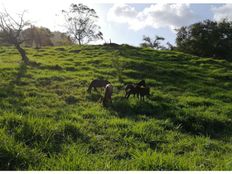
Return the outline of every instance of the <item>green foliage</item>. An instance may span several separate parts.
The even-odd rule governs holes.
[[[65,16],[67,32],[71,38],[76,42],[74,43],[78,43],[79,45],[88,43],[96,40],[103,39],[103,35],[101,31],[100,32],[100,28],[96,23],[96,21],[98,17],[95,10],[83,4],[72,4],[71,3],[70,8],[68,11],[64,10],[62,10],[62,14]]]
[[[43,27],[41,27],[31,26],[31,27],[24,30],[23,29],[22,36],[25,40],[23,44],[26,47],[40,48],[46,46],[57,46],[72,45],[73,43],[70,37],[68,36],[64,33],[58,31],[52,32],[47,28]],[[57,49],[60,51],[65,51],[61,49],[62,50]]]
[[[143,40],[144,42],[139,45],[142,47],[147,48],[147,47],[156,49],[160,50],[158,49],[166,49],[165,47],[161,45],[160,41],[164,41],[166,39],[162,37],[156,35],[155,38],[156,39],[153,39],[148,36],[143,36]]]
[[[232,22],[225,20],[219,22],[207,20],[205,20],[205,21],[193,24],[187,27],[181,27],[181,28],[176,31],[178,31],[176,41],[178,51],[179,50],[187,53],[194,54],[199,56],[208,57],[214,57],[232,60],[231,46],[232,44]]]
[[[44,46],[53,46],[53,44],[51,40],[52,33],[48,28],[42,27],[31,26],[31,27],[26,29],[22,32],[22,36],[24,39],[25,40],[24,45],[28,47],[42,48],[40,47]]]
[[[10,47],[0,47],[0,170],[6,170],[231,170],[232,141],[232,112],[231,71],[232,65],[230,61],[213,58],[202,58],[174,51],[159,51],[146,48],[136,48],[128,45],[80,46],[48,47],[40,49],[26,48],[28,55],[35,64],[28,66],[18,63],[20,58],[16,50]],[[112,83],[113,87],[112,105],[107,108],[103,107],[100,101],[104,93],[104,89],[93,90],[91,95],[87,91],[89,83],[96,78],[100,78],[108,80]],[[143,101],[131,96],[129,100],[124,98],[125,93],[124,86],[129,83],[135,83],[145,78],[147,84],[151,87],[151,96]]]

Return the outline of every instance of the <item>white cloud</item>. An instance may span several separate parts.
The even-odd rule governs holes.
[[[109,10],[107,18],[109,22],[110,21],[111,21],[119,23],[126,23],[128,24],[130,29],[137,30],[147,27],[159,28],[164,27],[168,27],[172,29],[185,25],[190,25],[194,20],[195,22],[196,16],[190,8],[191,7],[187,4],[155,4],[143,9],[142,11],[136,11],[136,9],[130,5],[124,4],[116,4]]]
[[[212,10],[214,14],[214,20],[220,21],[221,20],[226,18],[230,20],[232,20],[232,4],[226,4],[224,5],[223,5],[219,7],[213,7]]]
[[[136,9],[128,5],[124,4],[116,4],[118,5],[114,5],[111,9],[110,7],[107,17],[108,22],[109,21],[113,21],[119,23],[129,23],[127,24],[132,25],[133,21],[134,22],[138,20],[135,18],[138,14],[139,13],[135,10]]]

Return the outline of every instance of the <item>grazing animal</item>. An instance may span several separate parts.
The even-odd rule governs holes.
[[[135,97],[135,94],[137,94],[136,91],[135,87],[136,89],[136,85],[132,84],[129,84],[125,86],[125,93],[126,91],[125,97],[128,98],[129,98],[129,97],[132,93]],[[130,91],[130,92],[129,93],[129,91]]]
[[[108,103],[112,103],[112,97],[111,99],[113,91],[113,86],[111,84],[107,84],[105,87],[105,92],[103,100],[103,106],[107,106]]]
[[[135,97],[136,94],[139,99],[139,95],[138,88],[139,88],[143,86],[143,87],[147,87],[146,86],[145,80],[142,80],[136,84],[130,84],[126,85],[125,90],[126,94],[125,95],[126,98],[130,98],[129,97],[132,93]]]
[[[137,92],[139,93],[140,99],[144,100],[144,96],[148,96],[146,97],[150,96],[150,88],[148,87],[142,88],[144,87],[139,87],[141,88],[137,88]]]
[[[106,80],[96,79],[92,81],[89,86],[87,90],[90,94],[93,87],[97,92],[97,87],[104,87],[108,84],[110,84],[110,82]]]
[[[126,85],[125,89],[126,91],[130,89],[135,87],[136,86],[142,87],[140,86],[146,87],[146,85],[145,80],[141,80],[139,83],[135,84],[130,84]]]
[[[135,95],[136,94],[138,98],[142,99],[143,100],[144,100],[144,96],[147,96],[147,98],[150,94],[150,88],[148,87],[143,88],[145,87],[134,86],[136,87],[132,88],[126,92],[126,96],[124,97],[129,98],[130,95],[133,94]]]
[[[145,80],[141,80],[140,82],[136,84],[136,86],[140,86],[141,88],[141,86],[146,87],[146,85]]]
[[[129,84],[125,86],[125,91],[131,90],[130,89],[135,87],[135,85],[133,84]]]
[[[128,84],[126,87],[127,88],[126,92],[125,97],[126,98],[128,99],[132,93],[135,97],[136,94],[138,98],[139,97],[138,88],[138,86],[134,85],[132,85],[128,87]]]

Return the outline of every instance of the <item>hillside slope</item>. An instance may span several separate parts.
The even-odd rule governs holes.
[[[106,46],[82,46],[52,47],[40,49],[26,49],[29,58],[37,63],[32,66],[25,66],[20,63],[20,58],[15,49],[0,46],[0,170],[7,170],[232,170],[232,164],[232,89],[232,63],[224,60],[198,57],[172,51],[160,51],[131,47],[126,45],[118,46]],[[99,103],[99,99],[103,94],[103,90],[94,91],[90,95],[86,91],[90,82],[96,78],[108,79],[114,85],[113,101],[112,106],[105,108]],[[144,101],[140,101],[132,96],[128,101],[124,97],[124,84],[139,81],[144,78],[151,89],[152,96]]]

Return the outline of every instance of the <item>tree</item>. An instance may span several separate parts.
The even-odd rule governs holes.
[[[66,25],[68,32],[68,33],[79,45],[88,43],[95,40],[102,39],[103,39],[103,35],[100,31],[99,32],[100,28],[99,26],[95,24],[95,22],[98,17],[94,9],[92,9],[85,5],[81,4],[71,4],[70,9],[69,11],[61,10],[64,15],[66,21]]]
[[[29,22],[24,20],[24,12],[18,15],[18,18],[14,18],[5,10],[2,12],[0,12],[0,42],[11,45],[14,45],[16,49],[17,49],[21,56],[23,61],[25,64],[29,64],[29,60],[24,49],[20,46],[24,41],[22,34],[23,28],[27,27],[29,24]]]
[[[51,31],[47,28],[43,27],[30,26],[32,27],[28,28],[22,32],[23,37],[25,41],[25,46],[33,47],[34,45],[36,48],[40,48],[42,46],[53,46],[53,44],[51,40],[51,38],[53,35]]]
[[[156,49],[164,49],[164,46],[161,45],[160,41],[166,40],[164,38],[156,35],[155,38],[156,39],[153,39],[148,36],[143,36],[143,40],[144,42],[140,44],[142,47],[148,47]]]
[[[68,45],[72,45],[73,43],[70,37],[68,36],[64,33],[57,31],[53,32],[52,31],[52,35],[51,40],[54,46]]]
[[[171,50],[175,50],[177,48],[169,42],[165,43],[167,44],[167,49],[173,51]]]
[[[177,30],[177,35],[176,39],[177,49],[184,52],[200,56],[207,57],[215,57],[228,59],[232,60],[232,22],[226,21],[228,20],[223,20],[219,22],[208,20],[204,20],[206,21],[196,23],[189,26],[185,26],[178,29]]]

